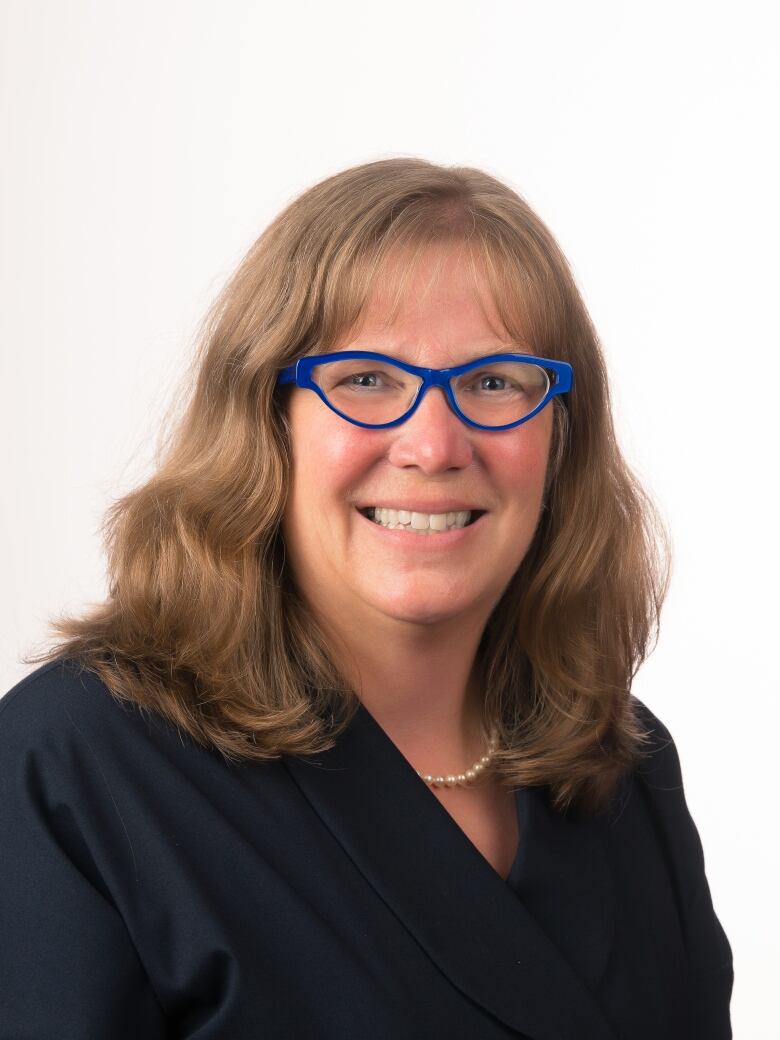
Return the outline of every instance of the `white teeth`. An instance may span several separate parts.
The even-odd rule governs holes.
[[[458,511],[441,514],[430,514],[380,507],[374,507],[374,522],[389,529],[405,529],[420,535],[430,535],[445,531],[449,529],[465,527],[471,516],[471,512],[467,510]]]

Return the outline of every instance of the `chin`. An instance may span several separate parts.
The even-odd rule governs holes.
[[[467,613],[475,607],[474,599],[462,603],[452,595],[425,596],[411,602],[408,597],[402,601],[393,599],[375,600],[373,604],[376,610],[387,617],[404,622],[426,625],[447,621]]]

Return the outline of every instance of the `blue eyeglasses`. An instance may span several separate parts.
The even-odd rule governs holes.
[[[379,429],[396,426],[408,419],[419,406],[428,388],[439,386],[444,390],[452,410],[467,425],[485,430],[503,430],[515,427],[531,419],[557,395],[568,392],[573,386],[573,367],[567,363],[524,354],[508,353],[492,354],[452,368],[434,369],[413,366],[380,353],[365,351],[345,351],[304,357],[281,370],[277,379],[277,385],[291,384],[314,391],[328,407],[344,419],[361,427]]]

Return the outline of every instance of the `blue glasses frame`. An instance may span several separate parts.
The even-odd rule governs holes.
[[[443,369],[436,369],[413,366],[390,356],[375,352],[356,350],[306,356],[279,371],[277,385],[294,384],[300,388],[313,390],[329,408],[348,422],[364,428],[383,429],[399,425],[412,416],[431,387],[439,386],[444,390],[451,409],[467,425],[483,430],[496,431],[514,428],[528,421],[541,411],[554,396],[570,391],[574,384],[573,368],[569,363],[519,353],[501,353],[484,356],[459,366]],[[327,361],[363,359],[392,364],[423,380],[410,408],[396,420],[381,424],[369,424],[352,418],[341,411],[330,402],[319,385],[312,380],[311,373],[314,367]],[[514,422],[498,426],[485,426],[470,419],[459,409],[451,384],[451,379],[488,363],[514,361],[534,364],[551,372],[554,377],[543,399],[529,414]]]

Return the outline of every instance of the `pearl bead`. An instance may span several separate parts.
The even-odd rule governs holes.
[[[417,771],[417,775],[429,786],[439,786],[450,787],[467,785],[481,774],[489,763],[498,745],[498,736],[494,731],[488,742],[488,752],[481,757],[474,765],[460,774],[453,774],[445,776],[435,776]]]

